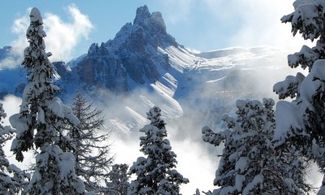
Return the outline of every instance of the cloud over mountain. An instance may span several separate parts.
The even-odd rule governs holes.
[[[45,30],[47,33],[47,37],[45,38],[45,42],[47,47],[47,51],[49,51],[54,55],[49,58],[53,61],[65,60],[63,61],[70,60],[73,56],[73,52],[76,47],[79,43],[85,39],[87,39],[90,33],[93,28],[93,25],[89,18],[86,14],[82,13],[76,5],[69,5],[67,8],[69,19],[68,21],[64,21],[61,17],[53,13],[44,13],[44,22]],[[29,23],[29,18],[28,13],[31,8],[29,8],[24,16],[18,18],[13,22],[12,29],[13,33],[17,34],[17,38],[12,42],[11,47],[12,45],[11,55],[7,58],[0,60],[0,69],[3,68],[14,67],[22,61],[23,53],[24,48],[27,46],[26,33]]]

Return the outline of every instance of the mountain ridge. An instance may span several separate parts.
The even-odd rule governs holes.
[[[88,52],[69,62],[53,62],[58,73],[57,82],[61,89],[61,96],[69,101],[76,91],[80,91],[101,102],[111,109],[121,111],[108,114],[111,127],[125,132],[127,128],[132,131],[141,127],[145,118],[145,111],[156,104],[162,108],[164,116],[171,118],[181,117],[186,113],[200,112],[199,115],[211,121],[219,121],[216,112],[225,109],[229,111],[230,105],[235,98],[242,97],[251,97],[259,83],[252,82],[253,79],[260,79],[256,73],[260,69],[271,70],[274,64],[285,64],[285,56],[280,51],[265,47],[248,49],[242,48],[223,49],[214,51],[195,53],[188,50],[177,42],[175,38],[168,34],[166,25],[160,12],[150,12],[147,6],[142,6],[137,9],[135,18],[132,23],[128,23],[123,26],[113,39],[100,43],[93,43],[89,48]],[[22,67],[4,70],[0,70],[0,78],[4,81],[0,85],[0,98],[8,94],[20,96],[26,81]],[[191,110],[193,106],[197,107],[196,111]],[[278,59],[279,54],[283,57]]]
[[[87,85],[106,88],[112,91],[122,92],[131,90],[138,85],[149,84],[159,79],[163,74],[169,70],[170,66],[167,55],[158,51],[158,47],[165,48],[172,45],[178,48],[178,44],[172,36],[167,33],[164,21],[160,12],[156,12],[150,13],[147,6],[142,6],[137,9],[135,18],[133,23],[128,23],[123,26],[113,39],[101,44],[93,43],[90,47],[87,54],[80,59],[73,67],[72,71],[76,71],[81,81]]]

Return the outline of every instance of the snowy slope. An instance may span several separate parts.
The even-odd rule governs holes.
[[[279,79],[289,71],[285,68],[286,58],[286,54],[271,48],[263,48],[243,49],[239,52],[234,48],[236,52],[232,53],[229,49],[227,54],[209,58],[203,58],[198,54],[194,54],[181,47],[176,47],[172,46],[165,48],[159,48],[159,52],[168,55],[170,67],[167,72],[163,74],[156,81],[146,84],[138,84],[136,88],[125,95],[120,95],[114,96],[111,91],[102,94],[100,99],[108,108],[108,113],[111,123],[109,124],[110,128],[119,130],[123,132],[136,131],[146,123],[145,114],[150,107],[157,105],[162,108],[164,117],[168,119],[172,119],[182,117],[188,117],[188,115],[194,115],[201,119],[202,125],[207,124],[216,125],[223,114],[231,111],[234,101],[238,98],[259,98],[272,96],[272,86],[275,81]]]

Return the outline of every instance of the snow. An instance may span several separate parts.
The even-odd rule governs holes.
[[[234,193],[235,190],[234,187],[230,186],[222,188],[219,192],[217,189],[218,193],[214,193],[214,194],[223,195],[228,195]]]
[[[247,157],[240,157],[238,161],[236,162],[235,169],[237,171],[239,171],[239,173],[243,173],[247,168],[248,166],[248,161]]]
[[[309,75],[305,78],[301,84],[299,93],[300,92],[302,103],[302,109],[306,109],[313,110],[312,101],[313,103],[313,97],[319,88],[323,86],[321,82],[325,82],[325,60],[317,60],[314,64]]]
[[[242,195],[248,195],[252,194],[249,192],[257,186],[257,185],[262,184],[264,179],[263,175],[256,175],[253,180],[253,181],[246,185],[246,186],[243,190]]]
[[[276,83],[273,88],[273,91],[277,92],[275,93],[282,95],[280,94],[286,93],[287,89],[289,88],[296,83],[296,77],[291,75],[290,75],[288,76],[287,76],[285,80],[281,82]]]
[[[297,64],[298,64],[300,59],[298,55],[293,54],[289,54],[291,55],[288,55],[288,64],[292,67],[293,67]]]
[[[304,80],[301,84],[299,91],[301,96],[301,98],[306,107],[307,107],[311,110],[313,110],[312,102],[312,98],[313,96],[316,92],[320,85],[320,81],[318,80],[314,80],[315,77],[314,77],[312,73],[310,73]]]
[[[155,83],[157,84],[151,84],[151,86],[154,90],[154,94],[156,95],[156,99],[153,99],[152,102],[156,105],[158,105],[158,103],[166,114],[167,112],[169,116],[173,116],[173,118],[176,118],[182,116],[183,112],[182,108],[177,100],[167,94],[171,92],[166,91],[166,88],[159,82]]]
[[[75,126],[78,126],[80,123],[79,119],[74,115],[72,109],[68,106],[64,105],[64,115],[66,119],[68,119],[69,122]]]
[[[275,115],[277,123],[276,124],[276,129],[274,135],[274,140],[278,141],[282,143],[286,137],[289,130],[294,129],[300,129],[304,128],[303,123],[302,112],[300,111],[298,106],[293,103],[288,102],[284,101],[279,101],[276,106],[276,110]]]
[[[161,94],[165,94],[171,97],[174,95],[175,91],[176,86],[175,88],[174,86],[174,90],[172,87],[168,87],[164,85],[159,81],[156,81],[154,85],[152,85],[155,89],[156,87],[157,92],[159,88],[159,92],[160,90]]]
[[[131,108],[127,106],[126,107],[127,112],[128,112],[134,116],[131,118],[134,118],[136,123],[141,124],[139,125],[144,125],[147,121],[148,120],[141,115],[135,111]]]
[[[39,106],[38,111],[37,120],[39,123],[46,124],[45,121],[45,115],[44,110],[40,107]]]
[[[315,138],[314,140],[313,138],[312,148],[312,152],[314,156],[319,157],[321,158],[325,156],[325,148],[320,147],[316,142]]]
[[[63,104],[62,100],[59,98],[55,97],[49,102],[48,107],[57,117],[64,119],[68,119],[70,123],[71,123],[76,126],[79,125],[80,122],[76,116],[75,117],[71,109],[71,108]]]
[[[237,191],[241,191],[243,187],[243,184],[245,180],[245,176],[243,175],[237,174],[235,180],[235,189],[236,187]]]
[[[62,153],[60,157],[61,161],[60,160],[59,165],[61,172],[60,172],[62,179],[66,177],[72,172],[74,171],[75,161],[75,159],[72,153],[64,152],[66,153]]]
[[[313,77],[322,80],[320,81],[325,81],[325,60],[317,60],[314,64],[312,69],[310,73]]]
[[[193,67],[197,61],[198,61],[202,58],[199,58],[192,54],[184,48],[172,46],[170,46],[164,49],[162,48],[158,48],[158,52],[159,51],[163,53],[168,54],[169,60],[172,66],[176,69],[180,71],[182,71],[186,68]]]
[[[27,128],[28,130],[28,127],[27,122],[25,118],[20,117],[20,114],[16,114],[12,115],[9,119],[10,123],[14,129],[18,132],[24,132]]]
[[[138,107],[148,108],[158,104],[162,109],[166,118],[183,115],[183,111],[180,99],[183,97],[191,97],[195,102],[199,96],[205,96],[205,90],[194,91],[198,88],[209,89],[216,92],[218,97],[224,95],[223,91],[220,91],[220,87],[229,78],[228,74],[236,70],[249,69],[270,68],[276,64],[285,64],[285,55],[278,51],[270,48],[259,48],[243,49],[231,48],[226,51],[222,50],[212,51],[219,54],[218,56],[207,59],[197,55],[180,46],[170,46],[165,48],[159,46],[157,51],[163,54],[167,54],[172,68],[162,75],[158,81],[150,86],[142,86],[136,83],[130,84],[138,88],[149,90],[150,92],[153,88],[154,94],[142,93],[135,93],[132,103],[124,103],[119,110],[123,111],[123,116],[118,116],[110,118],[112,122],[111,126],[116,129],[120,128],[124,133],[126,129],[131,130],[135,130],[140,125],[136,125],[137,117],[133,120],[134,115],[131,112],[128,117],[128,112],[124,107],[128,107],[143,117],[145,112]],[[7,91],[10,93],[14,93],[15,88],[7,83],[14,83],[15,86],[24,81],[17,81],[12,76],[5,83],[0,83],[0,85],[4,85],[2,90],[0,86],[0,92],[1,91]],[[74,91],[74,86],[77,85],[77,81],[70,82],[68,88],[62,88],[66,92]],[[76,61],[70,65],[75,66],[86,56],[84,55]],[[73,68],[72,77],[77,77],[76,73]],[[232,91],[227,90],[226,93],[231,95]],[[284,57],[281,57],[282,61],[279,61],[279,54]],[[4,71],[0,71],[0,77]],[[20,79],[25,76],[19,76]],[[124,123],[127,125],[120,125]],[[193,102],[195,106],[197,104]]]
[[[309,39],[313,41],[315,39],[319,38],[323,29],[323,22],[319,22],[321,21],[324,14],[324,9],[325,5],[324,1],[320,0],[304,1],[306,0],[299,0],[294,3],[294,5],[295,11],[292,13],[283,17],[281,22],[291,22],[292,24],[292,32],[294,36],[297,32],[301,33],[304,39]]]
[[[161,109],[154,105],[147,113],[147,119],[150,120],[150,124],[144,126],[140,131],[146,135],[140,137],[140,151],[142,151],[146,157],[139,157],[135,163],[130,168],[129,174],[135,174],[135,179],[131,181],[130,194],[141,194],[144,192],[151,194],[179,194],[179,187],[182,183],[187,184],[189,181],[185,178],[175,169],[177,164],[176,155],[172,150],[169,140],[167,138],[167,132],[165,128],[165,122],[161,118]],[[148,184],[154,182],[153,186]]]
[[[212,76],[209,75],[209,81],[219,81],[219,74],[227,75],[221,71],[235,67],[241,66],[241,68],[255,68],[250,65],[252,61],[254,65],[259,64],[265,64],[260,61],[262,57],[255,54],[249,51],[243,53],[230,56],[221,56],[209,59],[204,59],[193,54],[189,52],[182,48],[172,46],[166,49],[161,49],[162,52],[169,54],[170,60],[175,68],[179,68],[179,70],[183,71],[186,69],[196,69],[196,72],[190,75],[195,78],[197,73],[201,71],[204,73],[209,72]],[[171,116],[175,113],[174,108],[175,106],[177,111],[181,111],[180,105],[174,97],[175,93],[179,88],[178,83],[174,84],[181,78],[172,73],[168,73],[169,75],[165,74],[163,79],[156,82],[152,87],[157,95],[163,97],[163,99],[170,103],[168,109],[164,109],[162,110]],[[126,106],[125,109],[130,115],[131,117],[136,119],[134,123],[139,123],[139,121],[143,121],[141,115],[142,113],[135,109],[129,106]],[[147,97],[141,96],[140,98],[146,100],[139,103],[140,104],[144,103],[146,105],[154,105],[155,100],[151,100]],[[63,110],[51,108],[61,116],[66,116],[67,113]],[[127,128],[124,121],[114,122],[122,128]],[[178,114],[182,114],[182,112],[175,112]],[[191,91],[192,87],[186,90]],[[266,57],[270,59],[270,56]]]
[[[73,154],[68,152],[64,152],[56,145],[46,145],[41,148],[41,152],[36,157],[36,161],[38,165],[29,184],[29,188],[31,188],[35,185],[43,185],[41,191],[49,192],[53,186],[53,182],[61,181],[59,185],[61,188],[68,186],[70,186],[77,190],[80,193],[84,192],[85,188],[82,182],[79,181],[75,175],[74,168],[75,164],[75,160]],[[42,178],[41,171],[58,171],[59,174],[58,177],[46,178]],[[52,169],[56,168],[59,170],[47,170],[46,168]],[[58,189],[61,190],[63,189]]]
[[[293,5],[296,10],[298,7],[311,2],[309,1],[311,0],[295,0],[295,3],[294,1]]]
[[[317,54],[314,50],[309,47],[305,45],[304,45],[298,53],[288,55],[288,65],[291,67],[297,67],[301,60],[309,62],[307,63],[309,64],[313,64],[314,61],[318,59]],[[303,68],[306,68],[304,65]]]
[[[61,99],[56,97],[52,99],[53,100],[49,102],[48,107],[56,116],[61,118],[65,118],[63,103]]]

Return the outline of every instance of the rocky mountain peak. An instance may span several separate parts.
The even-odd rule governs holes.
[[[135,24],[140,23],[141,23],[147,19],[150,18],[151,14],[149,11],[148,7],[145,4],[144,6],[140,6],[142,7],[137,8],[136,12],[136,16],[133,23]]]
[[[138,8],[136,12],[136,16],[133,23],[134,26],[139,26],[143,28],[145,28],[156,33],[160,33],[167,34],[166,30],[166,26],[163,18],[161,13],[159,12],[155,12],[151,13],[146,5],[143,6]]]
[[[87,54],[73,67],[73,72],[77,72],[81,81],[88,86],[95,86],[98,88],[105,88],[114,91],[128,91],[140,85],[149,84],[158,80],[164,73],[168,72],[170,67],[168,55],[160,51],[160,48],[166,48],[170,46],[178,47],[178,44],[173,37],[166,32],[166,26],[163,18],[161,12],[155,12],[151,13],[146,5],[138,8],[133,23],[126,23],[120,30],[113,39],[100,44],[94,42],[90,47]]]

